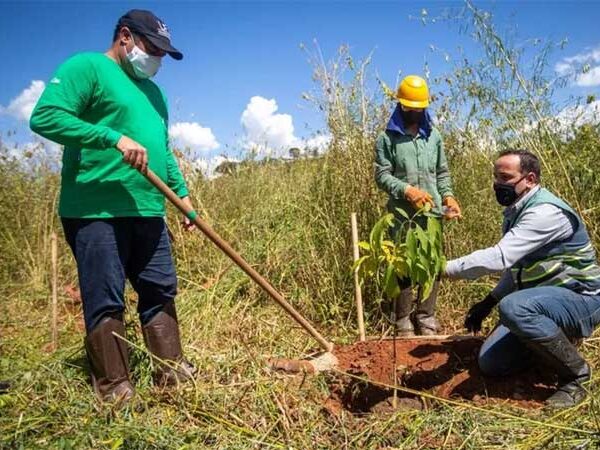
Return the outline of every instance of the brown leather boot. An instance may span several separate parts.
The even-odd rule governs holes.
[[[161,386],[170,386],[193,379],[197,369],[183,357],[178,324],[175,306],[173,301],[169,301],[147,324],[142,327],[145,342],[149,350],[153,356],[153,361],[156,365],[154,376],[155,383]]]
[[[431,293],[428,298],[422,301],[418,304],[414,314],[415,328],[417,334],[426,336],[431,335],[437,335],[440,327],[439,323],[435,317],[435,308],[437,300],[437,296],[439,287],[439,281],[435,281]]]
[[[91,369],[91,376],[92,384],[96,394],[101,401],[120,403],[130,400],[134,394],[134,389],[129,379],[128,354],[128,348],[126,342],[113,335],[113,332],[121,336],[125,336],[125,327],[120,315],[105,316],[100,322],[85,338],[85,346]]]

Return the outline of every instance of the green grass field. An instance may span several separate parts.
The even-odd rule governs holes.
[[[179,278],[178,306],[185,353],[200,368],[196,382],[176,391],[162,392],[151,386],[151,363],[144,347],[135,310],[135,294],[128,290],[127,337],[132,348],[131,367],[139,398],[133,407],[117,410],[97,404],[89,384],[83,344],[81,306],[72,293],[77,281],[73,259],[63,239],[56,213],[59,176],[46,168],[26,170],[3,157],[0,172],[0,380],[9,380],[12,388],[0,397],[0,449],[197,449],[206,448],[381,449],[590,449],[600,447],[597,375],[588,386],[591,394],[584,403],[566,411],[523,410],[503,404],[477,407],[467,402],[428,398],[425,411],[409,410],[382,416],[329,415],[322,407],[328,393],[327,376],[286,375],[270,371],[266,364],[270,357],[300,358],[318,349],[315,343],[198,231],[185,233],[178,224],[179,216],[169,209],[168,222],[174,236],[174,251]],[[332,141],[327,154],[319,158],[244,162],[231,174],[207,181],[193,173],[181,157],[195,203],[204,218],[327,337],[337,343],[352,343],[357,336],[353,295],[350,212],[358,212],[361,240],[384,211],[385,195],[376,190],[372,174],[373,142],[388,116],[390,104],[381,92],[368,91],[364,79],[374,79],[367,60],[355,62],[343,47],[334,64],[314,62],[315,91],[307,97],[322,108]],[[435,103],[464,220],[445,226],[445,253],[449,259],[495,243],[500,235],[501,208],[494,201],[491,172],[494,150],[508,145],[526,147],[536,152],[543,161],[543,184],[561,195],[582,213],[597,249],[600,242],[600,157],[600,135],[597,126],[583,126],[564,138],[554,122],[540,119],[554,117],[551,88],[542,90],[544,64],[520,67],[517,50],[506,47],[486,18],[473,9],[468,26],[480,32],[476,39],[482,49],[482,61],[461,63],[431,85],[447,84],[447,96]],[[437,311],[445,334],[461,334],[464,313],[494,286],[494,277],[471,282],[443,282]],[[51,287],[50,234],[59,233],[59,338],[56,350],[51,345]],[[368,334],[378,336],[386,330],[375,285],[363,287]],[[598,332],[581,349],[594,368],[600,367]],[[494,317],[484,323],[488,332],[494,324]],[[542,59],[549,46],[539,51]]]

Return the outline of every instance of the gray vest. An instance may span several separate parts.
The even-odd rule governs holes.
[[[597,263],[595,252],[584,224],[578,214],[566,203],[544,188],[538,190],[513,216],[505,217],[503,227],[504,234],[517,224],[526,210],[537,205],[549,203],[563,210],[568,216],[573,226],[574,231],[572,235],[564,240],[550,242],[539,249],[527,255],[517,262],[511,269],[513,280],[518,289],[522,289],[540,286],[561,286],[577,292],[594,292],[600,289],[600,267]]]

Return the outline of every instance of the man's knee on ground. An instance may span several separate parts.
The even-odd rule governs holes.
[[[501,377],[508,374],[513,370],[510,359],[511,352],[502,341],[496,341],[492,332],[492,336],[488,337],[479,350],[479,354],[477,356],[477,364],[484,375],[491,377]],[[510,354],[507,355],[507,350]]]
[[[496,359],[491,356],[491,352],[484,351],[480,351],[478,355],[478,366],[483,375],[490,376],[499,376],[499,368]]]

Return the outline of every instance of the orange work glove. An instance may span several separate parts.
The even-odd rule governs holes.
[[[447,211],[444,214],[444,219],[450,220],[454,219],[458,219],[462,218],[460,206],[455,198],[451,196],[448,196],[443,199],[443,205],[447,207]]]
[[[430,194],[413,186],[408,186],[405,192],[405,198],[410,202],[413,207],[418,210],[424,207],[428,202],[432,208],[434,205],[432,197]]]

